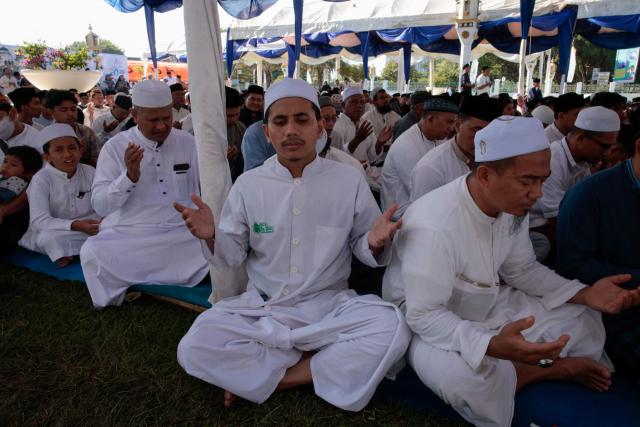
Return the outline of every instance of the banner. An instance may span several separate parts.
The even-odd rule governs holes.
[[[188,83],[189,78],[188,65],[183,63],[158,62],[158,78],[161,80],[167,78],[167,72],[170,71],[174,79],[180,76],[182,82]],[[132,82],[137,82],[141,80],[146,76],[150,76],[153,77],[154,73],[154,68],[152,63],[138,60],[128,60],[128,79]]]
[[[620,83],[633,83],[635,80],[637,66],[640,48],[630,48],[628,49],[622,49],[617,51],[613,81]]]

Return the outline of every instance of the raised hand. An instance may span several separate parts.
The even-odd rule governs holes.
[[[360,123],[356,130],[355,139],[359,143],[365,140],[373,131],[373,125],[369,122],[365,120]]]
[[[192,194],[191,199],[198,209],[189,208],[176,202],[174,204],[174,208],[181,213],[186,225],[194,236],[203,240],[212,240],[215,236],[215,226],[213,213],[207,204],[203,202],[199,196]]]
[[[119,124],[121,122],[116,119],[109,124],[107,124],[105,120],[105,122],[103,122],[103,128],[105,132],[109,133],[113,131]]]
[[[130,142],[127,147],[125,152],[124,159],[127,170],[127,175],[131,181],[135,183],[139,180],[140,176],[140,167],[141,161],[144,155],[144,149],[137,145]]]
[[[640,304],[640,289],[628,290],[621,288],[619,285],[628,281],[632,278],[630,274],[622,274],[606,277],[601,279],[591,286],[583,289],[570,301],[583,304],[593,309],[606,313],[618,313],[629,308]]]
[[[378,136],[378,142],[382,143],[383,144],[389,141],[393,135],[393,132],[392,127],[388,126],[384,126],[379,135]]]
[[[535,320],[533,316],[525,318],[509,323],[503,327],[499,334],[492,337],[489,343],[486,354],[500,359],[529,364],[536,364],[542,359],[555,359],[559,357],[561,351],[569,340],[569,335],[563,335],[553,342],[537,343],[533,343],[525,340],[520,332],[533,326]]]
[[[98,234],[99,230],[99,225],[101,222],[101,220],[74,220],[71,225],[71,230],[75,231],[79,231],[91,236]]]
[[[374,223],[368,235],[368,239],[369,247],[373,254],[376,255],[380,253],[389,242],[393,239],[393,237],[402,224],[401,220],[394,222],[392,220],[394,213],[398,210],[398,206],[395,202],[391,207],[380,216]]]
[[[227,156],[228,160],[233,160],[237,157],[238,153],[238,147],[234,145],[229,145],[227,151]]]

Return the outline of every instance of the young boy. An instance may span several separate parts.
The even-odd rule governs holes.
[[[27,188],[29,181],[32,177],[42,166],[42,159],[39,153],[34,148],[26,146],[10,147],[5,156],[0,171],[0,203],[6,203],[17,197],[21,192]]]
[[[28,231],[19,242],[21,246],[34,251],[46,254],[61,267],[68,265],[79,252],[82,245],[88,236],[98,234],[100,219],[91,206],[90,192],[95,171],[93,167],[79,163],[81,156],[80,144],[72,127],[67,124],[55,123],[44,129],[42,133],[44,144],[45,159],[49,162],[33,178],[27,191],[30,211],[30,223]]]

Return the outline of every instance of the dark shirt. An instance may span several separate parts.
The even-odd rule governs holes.
[[[242,107],[240,113],[240,121],[245,125],[246,129],[254,123],[263,119],[263,112],[255,112],[251,111],[244,107]]]
[[[472,93],[471,92],[471,82],[469,74],[466,72],[462,74],[460,79],[461,93],[468,94]]]
[[[417,123],[418,123],[419,119],[413,110],[412,110],[395,123],[393,130],[393,141],[397,140],[398,137],[412,126]]]
[[[567,193],[561,204],[557,221],[557,272],[570,279],[578,279],[582,282],[589,285],[606,276],[628,273],[633,275],[632,280],[621,286],[629,288],[637,287],[640,283],[640,187],[630,162],[626,162],[586,178]]]
[[[531,87],[528,94],[529,99],[541,99],[543,98],[541,88]]]

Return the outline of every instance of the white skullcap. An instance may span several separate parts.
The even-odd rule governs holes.
[[[310,101],[320,110],[317,92],[310,84],[302,80],[289,78],[285,78],[271,86],[266,92],[265,95],[264,109],[265,113],[274,102],[284,98],[296,97],[305,99]]]
[[[540,105],[533,110],[531,115],[541,121],[544,124],[549,125],[554,122],[554,114],[553,110],[549,107],[545,105]]]
[[[359,94],[362,95],[363,93],[362,87],[359,85],[351,85],[346,87],[345,87],[342,93],[342,97],[344,102],[346,102],[349,97],[355,95]]]
[[[146,108],[159,108],[168,106],[173,103],[170,89],[168,85],[162,81],[156,80],[144,80],[134,85],[132,92],[132,102],[134,106]]]
[[[475,162],[489,162],[523,155],[549,149],[550,145],[544,131],[543,125],[538,119],[512,116],[500,116],[483,129],[477,132],[474,139],[475,147]]]
[[[74,130],[70,125],[62,123],[53,123],[45,127],[40,133],[41,140],[43,144],[51,141],[58,138],[65,137],[71,137],[75,139],[78,139]]]
[[[601,132],[615,132],[620,130],[620,120],[618,114],[612,110],[601,106],[596,106],[583,109],[578,115],[575,123],[575,127],[583,130]]]

